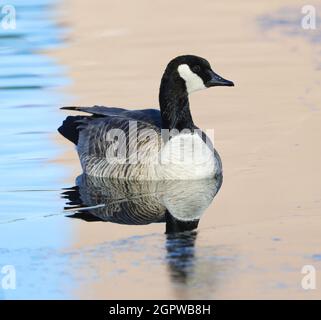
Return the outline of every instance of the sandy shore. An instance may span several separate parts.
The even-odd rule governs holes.
[[[218,88],[193,94],[190,102],[195,122],[200,128],[215,128],[215,145],[222,157],[224,169],[224,184],[219,194],[200,222],[196,250],[206,247],[224,248],[232,252],[238,261],[227,267],[232,271],[218,283],[214,282],[201,293],[196,289],[178,289],[172,287],[166,268],[160,264],[149,272],[145,269],[128,269],[127,275],[117,275],[112,280],[103,273],[115,267],[103,261],[91,261],[101,269],[101,279],[87,287],[79,288],[75,294],[81,298],[194,298],[205,295],[209,298],[321,298],[321,289],[306,291],[300,287],[302,265],[313,264],[321,275],[321,262],[310,257],[320,253],[321,203],[321,153],[320,147],[321,127],[320,86],[321,76],[316,65],[317,49],[302,37],[287,37],[276,31],[265,34],[258,28],[257,19],[261,14],[272,14],[282,7],[301,8],[302,1],[232,1],[220,3],[208,0],[200,3],[181,1],[149,1],[145,0],[117,3],[110,1],[87,1],[71,0],[63,4],[63,17],[72,29],[68,45],[54,54],[59,61],[69,67],[73,85],[67,89],[74,97],[74,104],[85,105],[98,104],[131,108],[157,106],[159,82],[164,68],[172,57],[185,53],[196,54],[207,58],[218,73],[235,82],[235,88]],[[135,227],[75,222],[74,247],[80,247],[128,237],[162,232],[163,226]],[[76,174],[80,172],[78,160],[71,144],[57,137],[65,152],[59,160],[71,170],[68,180],[72,184]],[[208,263],[197,272],[198,281],[208,282],[214,266]],[[120,254],[117,263],[118,268],[126,268],[132,252]]]

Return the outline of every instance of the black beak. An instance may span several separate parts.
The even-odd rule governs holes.
[[[228,80],[225,79],[220,76],[211,70],[210,69],[210,74],[211,78],[210,79],[205,85],[206,87],[221,86],[234,86],[234,84],[232,81]]]

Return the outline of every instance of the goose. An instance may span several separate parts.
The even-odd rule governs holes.
[[[208,136],[194,124],[189,105],[189,94],[196,91],[215,86],[234,86],[233,82],[223,78],[213,71],[209,63],[206,59],[193,55],[183,55],[173,59],[168,63],[161,80],[159,95],[159,102],[160,110],[155,109],[129,110],[122,108],[99,106],[88,107],[68,106],[60,109],[85,112],[90,115],[68,116],[58,129],[59,133],[75,144],[80,160],[83,172],[92,176],[139,181],[140,180],[194,180],[212,178],[222,173],[222,163],[219,155],[213,146]]]

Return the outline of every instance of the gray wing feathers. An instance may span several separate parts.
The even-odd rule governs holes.
[[[149,175],[155,175],[154,168],[152,163],[158,155],[158,151],[161,145],[160,129],[152,124],[141,121],[133,121],[120,117],[107,117],[100,118],[90,117],[78,121],[80,130],[77,148],[84,172],[94,176],[105,176],[120,179],[130,176],[135,180],[147,179]]]

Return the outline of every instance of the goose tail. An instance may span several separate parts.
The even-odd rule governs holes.
[[[86,116],[68,116],[63,122],[61,126],[58,128],[58,132],[67,139],[72,142],[76,145],[78,144],[79,134],[80,129],[79,127],[80,123],[78,122],[87,118]]]

